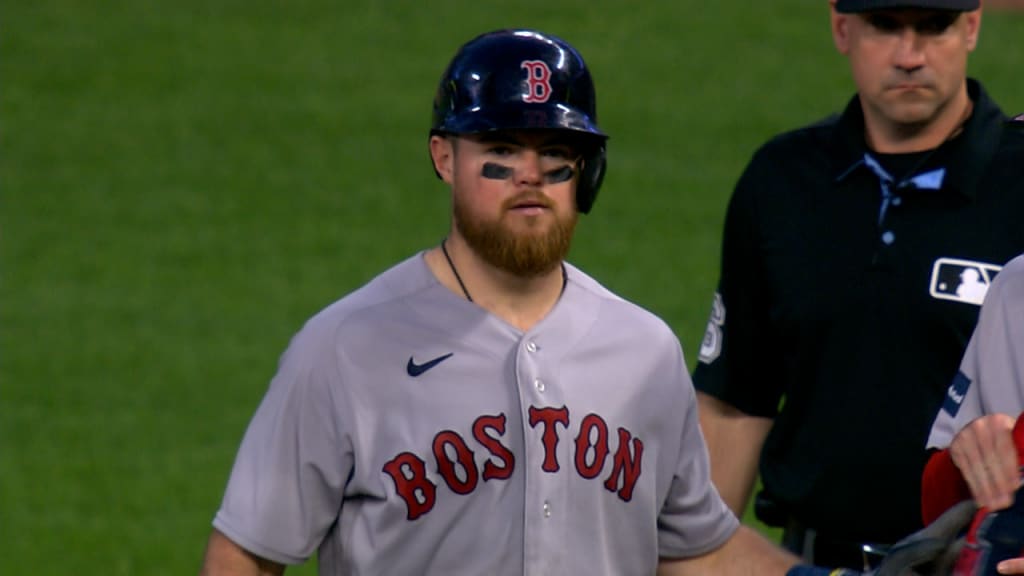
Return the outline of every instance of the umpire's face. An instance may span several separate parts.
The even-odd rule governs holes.
[[[848,57],[864,110],[865,121],[876,124],[876,129],[898,131],[926,126],[944,117],[944,113],[960,115],[963,109],[950,107],[955,98],[965,95],[967,56],[976,47],[981,20],[981,9],[971,12],[912,9],[887,9],[856,13],[838,13],[832,5],[832,32],[837,49]]]

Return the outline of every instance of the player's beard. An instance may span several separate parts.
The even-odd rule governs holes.
[[[491,265],[520,277],[538,277],[559,267],[569,251],[578,215],[573,210],[567,218],[554,211],[554,220],[551,225],[544,227],[537,226],[524,233],[513,230],[503,222],[503,217],[496,220],[484,220],[474,217],[456,196],[454,207],[456,229],[474,251]],[[505,215],[512,203],[510,200],[502,210]]]

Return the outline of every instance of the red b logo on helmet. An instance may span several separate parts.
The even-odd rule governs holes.
[[[550,82],[551,72],[546,62],[539,60],[529,60],[521,62],[521,68],[527,69],[527,76],[528,92],[523,95],[523,101],[530,103],[542,103],[548,101],[551,95],[552,90]]]

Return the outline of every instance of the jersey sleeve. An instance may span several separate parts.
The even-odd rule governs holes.
[[[945,448],[949,446],[959,430],[971,421],[983,415],[978,394],[979,387],[975,385],[977,356],[978,352],[976,338],[972,336],[959,371],[948,388],[942,406],[933,423],[926,445],[927,449]]]
[[[996,276],[985,298],[978,321],[962,360],[959,372],[949,387],[943,404],[934,421],[927,443],[927,448],[943,448],[949,446],[956,434],[971,421],[985,414],[1002,413],[1016,415],[1024,409],[1024,325],[1021,321],[1024,316],[1024,259],[1018,257]]]
[[[694,376],[697,389],[727,403],[747,414],[772,418],[776,415],[782,392],[778,371],[771,368],[782,356],[777,339],[771,336],[769,304],[762,263],[757,200],[759,189],[778,179],[777,171],[763,147],[753,158],[737,184],[728,206],[723,233],[720,278]]]
[[[337,424],[335,390],[339,380],[336,357],[331,341],[307,327],[296,336],[283,356],[277,373],[248,427],[236,458],[222,503],[213,523],[214,527],[240,546],[257,555],[284,564],[300,564],[313,554],[340,513],[344,484],[352,465],[352,452]]]
[[[676,469],[672,479],[667,497],[658,518],[659,543],[659,556],[665,558],[686,558],[700,555],[719,548],[733,535],[739,525],[739,521],[721,498],[711,481],[708,453],[698,422],[696,400],[693,388],[684,366],[681,370],[686,390],[686,405],[682,421],[682,434]]]

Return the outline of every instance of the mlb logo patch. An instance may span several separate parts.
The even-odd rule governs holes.
[[[936,260],[933,266],[929,291],[931,296],[938,299],[951,300],[980,306],[983,302],[989,286],[1002,267],[994,264],[967,260],[943,257]]]
[[[956,416],[964,399],[971,382],[963,372],[958,372],[953,381],[947,390],[947,394],[942,409],[952,417]]]

